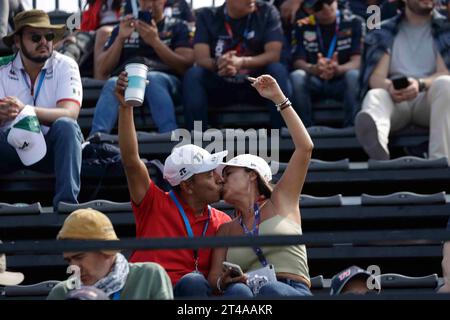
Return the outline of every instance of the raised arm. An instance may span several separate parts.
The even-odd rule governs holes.
[[[272,194],[271,199],[275,207],[276,212],[281,215],[288,215],[300,224],[299,203],[299,199],[306,175],[313,148],[313,143],[307,131],[298,115],[292,107],[282,109],[281,114],[286,124],[293,141],[295,149],[293,154],[284,173],[275,187]],[[252,86],[256,88],[261,96],[270,100],[275,104],[279,104],[285,101],[286,98],[274,78],[268,75],[264,75],[255,79],[249,78],[253,82]]]
[[[120,75],[118,79],[115,93],[120,103],[119,112],[118,130],[119,132],[119,144],[122,162],[126,174],[130,196],[133,202],[138,205],[141,203],[150,185],[151,181],[148,171],[145,165],[141,160],[139,156],[137,139],[134,122],[133,111],[133,107],[127,105],[124,99],[124,91],[128,84],[127,72],[123,71]]]

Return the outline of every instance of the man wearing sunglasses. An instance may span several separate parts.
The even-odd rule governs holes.
[[[362,37],[362,25],[360,19],[338,10],[337,0],[305,0],[302,7],[310,16],[299,21],[296,27],[293,42],[293,65],[296,70],[291,73],[294,93],[294,105],[299,107],[298,113],[307,127],[313,125],[312,116],[312,101],[320,97],[336,99],[343,102],[344,112],[344,127],[351,126],[358,107],[357,103],[358,71],[360,64],[360,56]]]
[[[78,66],[72,59],[52,50],[55,42],[61,39],[65,31],[65,25],[51,25],[47,14],[40,10],[29,10],[17,14],[14,19],[15,30],[3,38],[3,43],[9,47],[15,46],[17,53],[10,62],[0,67],[0,173],[12,172],[27,167],[33,170],[55,173],[56,181],[53,203],[55,211],[60,201],[76,203],[80,187],[81,153],[82,134],[76,121],[78,116],[82,100],[82,86]],[[26,123],[20,119],[34,119],[34,124],[24,129]],[[20,148],[16,141],[26,138]],[[31,114],[31,117],[26,117],[24,113]],[[21,129],[26,131],[19,131],[15,129]]]

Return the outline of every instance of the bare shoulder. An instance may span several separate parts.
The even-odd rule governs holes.
[[[218,230],[216,235],[219,236],[226,236],[231,235],[233,234],[233,230],[236,224],[238,224],[237,220],[236,218],[232,220],[221,224]]]

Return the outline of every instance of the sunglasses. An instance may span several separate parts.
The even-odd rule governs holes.
[[[330,5],[336,0],[319,0],[311,7],[306,7],[310,9],[311,9],[315,12],[318,12],[322,10],[324,4]]]
[[[44,35],[38,34],[32,34],[31,37],[31,41],[35,43],[39,43],[43,37],[45,38],[47,42],[54,40],[55,36],[55,34],[53,33],[48,33]]]

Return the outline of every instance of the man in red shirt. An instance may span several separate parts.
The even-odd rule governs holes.
[[[174,190],[168,193],[161,190],[151,181],[146,167],[140,159],[133,117],[133,108],[127,105],[123,97],[123,92],[129,81],[124,71],[117,80],[116,95],[120,103],[119,120],[119,144],[124,168],[126,174],[136,222],[136,232],[137,238],[151,238],[193,236],[214,236],[222,223],[230,221],[230,217],[224,213],[209,206],[209,204],[220,200],[223,183],[222,179],[215,171],[227,154],[227,151],[212,154],[200,147],[190,144],[174,149],[165,162],[164,169],[164,178],[169,181]],[[206,247],[201,249],[159,250],[135,251],[130,258],[130,262],[155,262],[160,264],[166,269],[174,286],[174,293],[175,297],[196,296],[207,296],[211,294],[211,289],[206,278],[209,272],[211,249]]]

